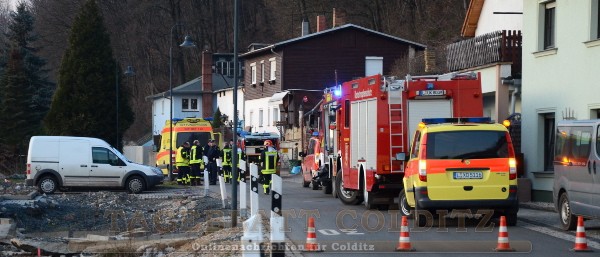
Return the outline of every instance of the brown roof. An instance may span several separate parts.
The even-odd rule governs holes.
[[[466,37],[474,37],[483,5],[485,0],[471,0],[464,20],[461,32],[461,36]]]

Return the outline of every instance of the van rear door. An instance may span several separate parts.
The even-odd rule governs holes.
[[[78,139],[61,139],[59,145],[59,154],[60,158],[59,165],[60,173],[63,178],[63,186],[88,186],[89,182],[90,162],[91,149],[88,140]]]
[[[507,199],[509,195],[509,155],[507,135],[507,131],[491,130],[450,130],[446,131],[427,133],[426,152],[427,182],[428,194],[431,200],[463,200],[496,199]]]

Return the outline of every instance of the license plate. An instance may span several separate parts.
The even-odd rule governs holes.
[[[483,173],[481,172],[454,172],[453,176],[455,180],[456,179],[482,179],[483,177]]]

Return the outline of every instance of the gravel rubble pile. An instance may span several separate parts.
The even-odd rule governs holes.
[[[137,195],[111,191],[77,192],[60,192],[50,195],[38,195],[31,201],[24,201],[24,203],[9,203],[0,201],[0,218],[11,218],[16,225],[19,239],[38,240],[47,243],[66,243],[76,237],[83,237],[87,234],[92,235],[108,236],[114,240],[135,240],[153,242],[146,245],[139,246],[125,250],[134,252],[133,256],[198,256],[237,256],[242,254],[238,246],[243,233],[242,222],[238,222],[238,227],[230,228],[227,224],[231,223],[228,209],[224,209],[219,195],[203,196],[201,188],[171,189],[163,188],[154,192]],[[26,195],[31,193],[34,188],[6,181],[0,191],[4,195]],[[4,240],[0,245],[0,256],[31,256],[10,245],[10,241]],[[176,237],[185,237],[190,239],[176,244],[164,244],[160,241]],[[92,253],[84,256],[106,256]],[[268,223],[264,220],[263,227]]]

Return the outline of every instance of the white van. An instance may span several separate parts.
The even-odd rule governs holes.
[[[554,161],[554,176],[553,199],[556,209],[560,215],[560,219],[563,229],[567,230],[571,230],[575,229],[577,222],[576,216],[583,216],[587,218],[600,218],[600,119],[595,120],[567,120],[558,122],[556,135]]]
[[[27,159],[27,175],[26,186],[36,186],[41,193],[51,194],[59,188],[78,187],[100,187],[125,188],[131,193],[138,193],[162,183],[164,178],[160,169],[131,162],[118,151],[103,140],[95,138],[58,136],[33,136],[30,141]]]

